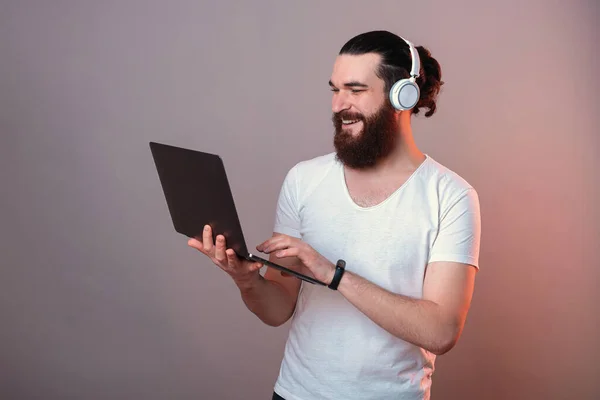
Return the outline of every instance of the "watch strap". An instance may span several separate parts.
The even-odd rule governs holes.
[[[346,265],[345,261],[341,259],[337,261],[334,276],[331,282],[328,286],[331,290],[336,290],[345,271],[345,265]]]

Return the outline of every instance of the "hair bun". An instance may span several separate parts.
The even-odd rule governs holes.
[[[430,51],[426,48],[422,46],[415,46],[419,54],[421,65],[420,74],[416,81],[420,89],[420,98],[417,104],[413,109],[413,114],[418,114],[421,108],[427,108],[428,110],[424,115],[428,117],[432,116],[436,110],[436,100],[443,84],[441,67],[438,61],[432,57]]]

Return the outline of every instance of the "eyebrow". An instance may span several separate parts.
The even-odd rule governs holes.
[[[362,83],[357,81],[352,81],[344,84],[344,87],[351,88],[351,87],[355,87],[368,88],[368,85]],[[330,79],[329,82],[329,86],[334,87],[336,87],[335,86]]]

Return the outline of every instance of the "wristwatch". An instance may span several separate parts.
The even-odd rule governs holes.
[[[337,288],[342,277],[345,271],[345,267],[346,263],[344,260],[341,259],[337,261],[334,276],[331,282],[328,286],[329,288],[333,290],[337,290]]]

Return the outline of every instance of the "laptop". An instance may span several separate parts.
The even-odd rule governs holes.
[[[247,247],[224,165],[220,156],[218,155],[156,142],[149,142],[151,151],[175,231],[190,238],[202,237],[203,227],[207,224],[211,226],[214,242],[219,233],[225,237],[227,248],[232,248],[240,258],[253,262],[258,262],[287,273],[309,283],[327,286],[324,282],[272,262],[249,252]]]

